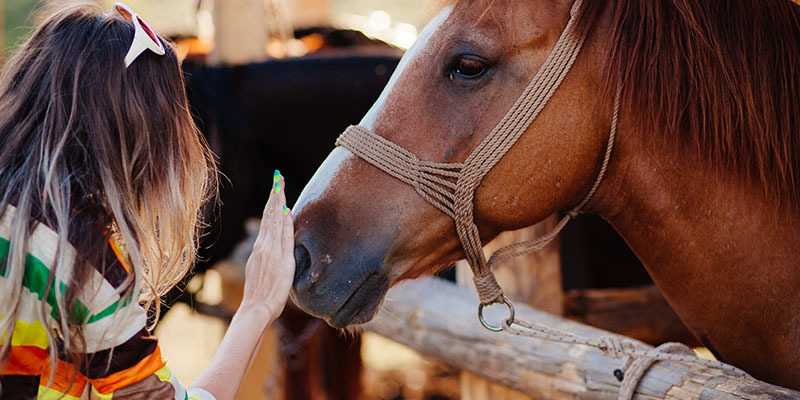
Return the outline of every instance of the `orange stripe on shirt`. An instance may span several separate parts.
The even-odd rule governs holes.
[[[140,381],[155,373],[167,364],[162,360],[160,348],[157,345],[155,351],[132,367],[118,372],[103,378],[89,380],[97,392],[104,395],[114,392],[118,389]]]
[[[74,381],[70,388],[70,382],[72,381],[75,368],[72,364],[59,360],[57,364],[55,373],[51,384],[50,389],[72,396],[77,397],[81,396],[87,383],[87,379],[84,375],[77,373]],[[40,386],[44,387],[48,385],[50,376],[50,365],[49,361],[44,364],[40,379]]]
[[[40,386],[47,386],[50,372],[50,363],[47,350],[41,348],[36,346],[12,346],[8,360],[0,374],[5,375],[13,375],[40,376]],[[51,389],[73,396],[80,397],[84,389],[86,383],[86,379],[82,374],[77,374],[74,383],[68,392],[65,392],[69,386],[74,370],[74,366],[63,361],[59,360],[57,364],[57,368],[51,385]]]
[[[40,375],[42,370],[44,369],[44,365],[48,363],[48,351],[36,346],[12,346],[9,357],[0,374],[5,375]]]

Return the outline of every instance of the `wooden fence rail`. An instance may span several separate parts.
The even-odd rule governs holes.
[[[477,295],[448,282],[427,278],[401,284],[391,290],[384,305],[377,318],[368,325],[367,329],[406,345],[426,355],[541,399],[617,399],[619,384],[612,372],[621,365],[621,361],[604,357],[599,351],[584,346],[555,343],[487,331],[478,323],[476,314],[478,301]],[[637,390],[638,398],[655,399],[800,399],[800,392],[782,388],[759,381],[737,377],[725,372],[700,366],[669,362],[655,364],[642,380]],[[598,337],[612,333],[547,314],[517,303],[517,315],[522,319],[539,323],[585,337]]]

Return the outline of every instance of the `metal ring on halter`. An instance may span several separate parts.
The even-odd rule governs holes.
[[[489,324],[485,319],[483,314],[484,304],[480,304],[478,308],[478,317],[481,324],[487,329],[493,332],[499,332],[503,331],[503,328]],[[509,313],[509,318],[505,320],[506,325],[510,326],[513,322],[515,317],[515,310],[513,305],[507,297],[503,296],[503,303],[508,307]]]

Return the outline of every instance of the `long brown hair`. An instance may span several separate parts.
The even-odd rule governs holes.
[[[749,182],[760,185],[768,196],[784,201],[795,202],[800,195],[800,100],[800,6],[788,0],[585,0],[580,15],[580,26],[585,30],[590,29],[592,22],[605,6],[614,6],[606,94],[613,94],[617,85],[622,85],[622,108],[624,113],[637,118],[638,128],[667,141],[723,170],[732,171]]]
[[[0,84],[0,213],[16,205],[8,257],[2,262],[12,286],[0,294],[0,366],[10,350],[11,336],[15,324],[30,234],[37,223],[43,223],[59,234],[58,259],[51,269],[47,290],[56,291],[60,318],[56,327],[42,316],[43,325],[57,332],[58,338],[50,337],[50,358],[54,372],[58,354],[70,354],[70,361],[80,362],[79,356],[85,347],[80,324],[71,324],[72,307],[81,287],[94,268],[101,268],[111,232],[119,234],[131,267],[129,278],[118,290],[123,296],[139,294],[146,307],[159,312],[158,298],[185,276],[195,259],[201,205],[215,189],[216,172],[212,158],[189,113],[180,67],[174,50],[167,43],[164,57],[146,51],[126,69],[123,59],[135,33],[131,23],[88,5],[60,10],[46,19],[7,63]],[[54,279],[57,268],[72,268],[71,278],[62,296]],[[71,263],[64,262],[67,246],[73,246],[78,257]]]

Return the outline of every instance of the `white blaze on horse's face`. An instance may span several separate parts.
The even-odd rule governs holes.
[[[336,184],[335,178],[346,161],[354,159],[356,157],[345,149],[337,146],[329,155],[314,174],[312,178],[302,191],[292,211],[295,215],[301,211],[304,207],[321,198],[326,190]]]
[[[385,102],[390,92],[394,89],[399,77],[403,75],[404,71],[409,66],[409,60],[418,58],[427,47],[429,41],[453,12],[453,6],[447,6],[429,22],[409,50],[405,53],[387,85],[378,99],[361,121],[362,126],[372,128],[377,116],[386,106]],[[357,158],[346,149],[337,146],[326,159],[303,190],[293,210],[295,214],[301,211],[303,207],[323,197],[326,190],[343,183],[335,179],[348,164]]]

